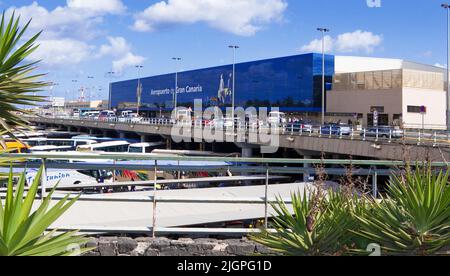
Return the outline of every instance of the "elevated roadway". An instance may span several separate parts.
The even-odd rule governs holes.
[[[349,135],[331,135],[314,132],[305,132],[298,130],[283,129],[275,138],[271,136],[271,142],[280,148],[286,148],[296,150],[300,152],[312,152],[318,154],[322,153],[387,160],[406,160],[419,161],[428,160],[444,162],[450,161],[450,142],[444,134],[433,133],[426,135],[419,133],[414,133],[402,138],[397,139],[391,136],[367,137],[358,132],[353,132]],[[218,134],[209,127],[201,124],[189,126],[185,125],[177,128],[182,128],[184,132],[174,131],[174,126],[169,121],[149,120],[138,122],[103,121],[95,120],[82,120],[70,118],[57,118],[29,117],[28,121],[42,126],[81,131],[85,131],[89,133],[102,132],[108,133],[115,132],[119,135],[130,133],[136,134],[142,137],[158,135],[168,139],[193,141],[199,143],[218,142],[207,135]],[[255,129],[248,128],[235,130],[225,130],[216,137],[223,137],[223,142],[241,144],[245,146],[261,147],[270,146],[267,142],[263,142]]]

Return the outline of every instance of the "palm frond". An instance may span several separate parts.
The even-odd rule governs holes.
[[[14,126],[22,126],[26,127],[28,124],[23,116],[19,116],[18,113],[27,113],[27,111],[21,109],[19,105],[33,106],[44,100],[43,97],[32,95],[50,84],[39,80],[44,75],[33,73],[37,68],[38,62],[28,62],[27,59],[37,48],[36,42],[40,35],[40,32],[23,42],[24,36],[29,26],[30,21],[21,28],[20,25],[20,17],[16,17],[14,12],[8,20],[4,12],[0,24],[0,126],[0,130],[5,130],[11,133]]]
[[[71,199],[68,196],[58,202],[51,207],[52,196],[55,190],[54,188],[34,212],[32,211],[35,204],[38,190],[43,169],[41,167],[27,193],[25,193],[25,172],[21,177],[14,192],[11,170],[6,197],[4,201],[0,199],[0,256],[54,256],[71,255],[69,248],[74,244],[81,246],[87,242],[86,238],[78,235],[77,231],[56,235],[56,230],[45,235],[45,231],[57,220],[77,201],[78,197]],[[86,248],[81,251],[90,250]]]

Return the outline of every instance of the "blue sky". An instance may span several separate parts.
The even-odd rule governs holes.
[[[446,15],[439,0],[408,1],[404,0],[381,0],[380,8],[369,8],[366,0],[173,0],[166,1],[134,0],[45,0],[37,1],[15,0],[0,1],[1,8],[10,12],[14,9],[25,18],[33,17],[31,32],[45,29],[40,42],[42,47],[32,58],[43,59],[42,70],[48,73],[48,79],[59,84],[53,88],[54,95],[72,97],[81,86],[90,87],[94,98],[107,98],[108,82],[137,77],[136,63],[144,65],[141,75],[156,75],[174,71],[177,65],[170,59],[174,56],[182,57],[181,69],[185,70],[231,63],[233,53],[226,47],[230,44],[237,44],[241,47],[238,52],[238,61],[245,61],[297,54],[303,52],[316,51],[320,35],[315,29],[320,26],[329,27],[332,31],[327,39],[328,51],[337,54],[400,58],[431,64],[446,64]],[[106,75],[111,71],[116,71],[116,76],[112,79]]]

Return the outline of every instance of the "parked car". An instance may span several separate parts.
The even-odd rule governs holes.
[[[342,135],[345,136],[349,136],[351,133],[351,128],[347,126],[335,125],[327,125],[322,127],[321,126],[321,131],[322,135],[333,135],[338,136]]]
[[[276,111],[272,111],[274,112],[270,112],[269,115],[267,122],[271,125],[286,126],[287,121],[285,113]]]
[[[205,123],[205,127],[213,128],[218,129],[224,128],[223,127],[224,123],[223,119],[212,119],[214,120],[210,120],[206,122]]]
[[[121,115],[118,119],[119,122],[128,123],[138,123],[142,121],[144,119],[141,117],[136,113],[122,113],[122,117]]]
[[[300,121],[296,122],[288,124],[286,129],[287,131],[291,131],[294,130],[294,132],[300,132],[313,133],[314,130],[313,127],[312,123],[307,121]]]
[[[236,125],[236,121],[235,119],[233,124],[233,119],[231,118],[225,118],[223,121],[223,127],[228,128],[232,128],[234,124],[235,125]]]
[[[364,134],[367,137],[371,137],[388,138],[393,138],[397,139],[402,138],[404,137],[404,133],[402,130],[390,127],[374,127],[372,128],[368,128],[364,133],[364,131],[360,134],[363,138]]]
[[[114,111],[110,111],[106,110],[101,112],[98,118],[98,120],[103,121],[109,121],[117,119],[117,117]]]

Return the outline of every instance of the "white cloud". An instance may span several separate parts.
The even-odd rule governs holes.
[[[437,63],[433,66],[445,69],[447,68],[447,65],[445,65],[447,64],[443,65],[439,63]]]
[[[303,46],[299,49],[302,52],[322,52],[322,39],[315,39],[308,44]],[[325,51],[327,52],[331,52],[333,49],[334,43],[334,39],[330,36],[326,36],[324,37],[325,45]]]
[[[93,12],[98,14],[107,13],[114,14],[118,14],[124,12],[126,8],[123,3],[119,0],[93,0],[95,1],[89,0],[67,0],[67,7],[74,9],[80,9],[86,12]]]
[[[85,0],[67,0],[65,6],[59,6],[51,10],[39,5],[37,1],[27,6],[9,8],[7,13],[11,14],[14,10],[24,21],[32,18],[29,35],[41,30],[45,30],[39,41],[40,47],[31,55],[30,60],[42,60],[43,64],[49,67],[59,67],[69,65],[76,65],[89,59],[112,58],[112,65],[115,71],[121,72],[128,66],[132,66],[143,61],[145,59],[132,53],[132,46],[122,37],[107,37],[108,43],[100,46],[95,45],[92,40],[97,37],[98,31],[95,27],[103,21],[103,17],[107,15],[115,15],[123,13],[126,9],[121,0],[97,0],[93,1]]]
[[[103,21],[103,16],[110,14],[118,14],[124,11],[125,7],[120,0],[97,0],[93,1],[79,0],[67,0],[67,6],[59,6],[51,10],[39,5],[36,1],[29,5],[20,7],[11,7],[7,10],[7,14],[10,14],[14,11],[21,16],[24,22],[32,19],[30,26],[31,31],[37,31],[44,30],[43,35],[46,39],[51,39],[63,36],[67,36],[82,39],[88,39],[93,37],[96,33],[95,25]]]
[[[131,45],[127,42],[125,38],[121,37],[108,37],[107,39],[109,43],[110,44],[105,44],[101,46],[99,51],[98,53],[98,57],[111,56],[117,57],[118,56],[122,56],[126,54],[131,51]]]
[[[43,40],[39,42],[40,46],[32,55],[31,58],[33,60],[42,60],[46,65],[51,66],[70,65],[77,64],[83,61],[90,56],[93,48],[86,43],[79,41],[71,39],[61,39],[57,40]]]
[[[144,57],[134,55],[134,54],[130,52],[121,58],[117,60],[113,61],[113,71],[120,74],[128,67],[137,66],[135,65],[140,65],[145,61]]]
[[[281,20],[288,5],[286,0],[235,0],[231,1],[227,0],[169,0],[165,1],[161,1],[150,6],[142,12],[138,13],[135,17],[135,21],[132,27],[134,30],[143,32],[152,31],[163,25],[180,24],[191,24],[203,22],[214,28],[227,32],[243,36],[249,36],[253,35],[267,24],[272,22]]]
[[[372,53],[376,48],[381,45],[383,39],[382,35],[377,35],[370,32],[358,30],[357,31],[346,33],[341,34],[334,38],[330,36],[325,36],[325,49],[327,52],[348,53],[362,52],[368,54]],[[302,52],[322,52],[322,39],[315,39],[308,44],[303,46],[299,50]]]
[[[383,39],[381,35],[376,35],[371,32],[358,30],[351,33],[345,33],[338,36],[336,43],[336,51],[344,53],[359,52],[372,53],[376,47],[380,45]]]
[[[140,65],[145,61],[144,57],[136,55],[132,53],[132,46],[127,42],[125,38],[121,37],[108,37],[108,44],[101,45],[101,46],[96,57],[101,58],[106,56],[110,56],[116,59],[112,63],[113,71],[120,74],[128,67]]]

